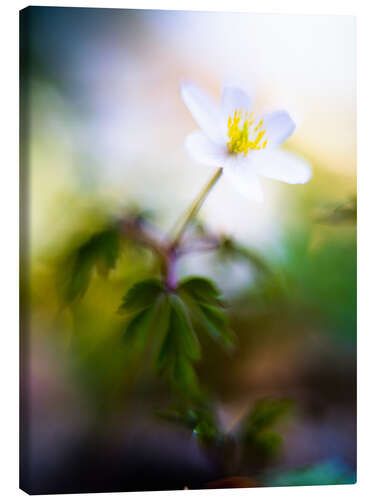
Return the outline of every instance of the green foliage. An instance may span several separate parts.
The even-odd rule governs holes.
[[[213,337],[221,342],[224,346],[229,348],[233,348],[235,339],[232,331],[230,330],[228,317],[225,311],[217,307],[213,306],[209,304],[204,304],[200,303],[199,306],[201,314],[202,321],[202,325],[210,332]]]
[[[284,399],[267,399],[258,400],[248,415],[244,419],[240,433],[244,444],[250,453],[261,458],[268,458],[274,455],[280,450],[282,443],[282,439],[280,435],[272,430],[273,426],[290,411],[292,404],[290,400]]]
[[[70,303],[84,295],[89,285],[92,274],[95,267],[100,274],[106,275],[110,270],[114,268],[120,252],[121,244],[120,236],[117,230],[114,226],[109,226],[96,233],[86,240],[77,248],[72,252],[63,268],[60,279],[62,295],[65,302]]]
[[[125,330],[124,339],[134,346],[139,346],[144,349],[148,348],[154,352],[153,358],[157,372],[165,377],[173,388],[188,395],[198,393],[198,384],[193,363],[200,359],[201,353],[199,342],[193,329],[186,307],[181,298],[172,293],[168,293],[159,279],[147,279],[132,286],[123,299],[120,310],[133,315]]]
[[[250,432],[268,429],[273,425],[291,409],[292,402],[287,399],[281,399],[277,400],[273,399],[263,399],[256,402],[247,419],[247,431]]]
[[[188,408],[180,406],[158,411],[157,415],[165,420],[175,423],[189,429],[202,445],[211,445],[220,441],[222,435],[219,429],[212,410],[206,406],[201,405],[193,408]]]
[[[233,334],[229,326],[229,320],[226,312],[222,306],[221,294],[216,285],[206,278],[198,277],[194,277],[182,280],[178,288],[178,293],[185,297],[191,305],[192,310],[195,315],[197,323],[207,331],[212,337],[223,345],[228,348],[233,348],[235,339]]]
[[[163,286],[160,280],[156,279],[146,279],[148,280],[141,281],[132,286],[124,297],[119,309],[120,312],[133,312],[139,310],[143,310],[153,305],[158,296],[163,290]]]
[[[179,293],[186,293],[193,297],[195,301],[199,302],[216,304],[218,305],[222,305],[222,297],[221,293],[213,282],[206,278],[196,276],[187,278],[180,281],[178,289]]]
[[[157,372],[168,381],[169,386],[187,398],[197,398],[201,392],[195,370],[195,363],[201,359],[201,347],[191,320],[192,311],[191,306],[199,311],[200,324],[206,328],[215,338],[227,346],[233,346],[233,338],[229,328],[227,315],[221,306],[221,294],[215,285],[207,279],[199,277],[194,277],[182,281],[175,293],[168,291],[159,279],[148,279],[137,283],[132,286],[122,300],[120,311],[130,314],[131,318],[125,330],[124,338],[133,349],[149,349],[154,352],[152,358]]]
[[[138,352],[144,350],[149,344],[150,350],[154,349],[158,340],[164,336],[169,323],[169,300],[166,294],[161,280],[155,279],[147,279],[133,285],[126,294],[123,299],[120,308],[120,312],[129,313],[130,317],[124,332],[124,341],[132,351],[134,355]]]
[[[198,383],[192,363],[200,359],[201,354],[200,345],[192,326],[185,305],[178,296],[171,294],[169,298],[170,315],[169,316],[169,323],[157,360],[157,367],[158,371],[166,376],[171,385],[182,391],[187,391],[187,393],[197,393],[198,389]]]
[[[129,343],[136,344],[142,347],[146,341],[146,334],[152,318],[154,310],[154,307],[150,307],[143,310],[134,316],[128,324],[125,330],[124,339]]]

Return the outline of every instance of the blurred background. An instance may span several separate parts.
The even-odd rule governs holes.
[[[184,150],[184,137],[197,127],[178,94],[181,79],[194,80],[218,100],[223,83],[236,83],[253,93],[257,112],[286,108],[297,123],[297,130],[284,147],[308,159],[314,172],[309,184],[292,186],[264,180],[265,202],[262,206],[242,199],[223,182],[217,184],[199,213],[199,223],[209,232],[231,242],[230,251],[186,255],[180,262],[178,276],[203,275],[216,281],[228,303],[231,326],[237,337],[237,348],[230,355],[208,341],[202,341],[203,356],[197,367],[201,383],[210,392],[219,424],[230,433],[259,398],[289,398],[294,408],[277,426],[284,445],[265,459],[248,458],[232,475],[250,478],[257,485],[330,484],[355,482],[356,463],[356,69],[355,21],[354,17],[262,15],[219,13],[30,7],[21,12],[21,201],[23,218],[21,299],[22,303],[22,473],[25,486],[34,493],[202,488],[223,478],[214,450],[202,447],[194,432],[154,415],[169,398],[168,389],[148,373],[142,362],[135,363],[120,340],[125,322],[117,312],[122,297],[133,283],[156,273],[152,252],[128,243],[109,273],[93,268],[84,295],[68,306],[61,301],[61,278],[71,271],[67,262],[108,221],[134,212],[167,233],[214,171],[193,163]]]

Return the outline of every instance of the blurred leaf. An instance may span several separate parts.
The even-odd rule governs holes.
[[[160,349],[160,344],[164,339],[166,332],[169,327],[170,307],[170,301],[168,296],[163,293],[162,287],[153,287],[154,282],[151,286],[154,292],[152,297],[148,296],[147,306],[145,301],[141,302],[137,301],[131,304],[142,304],[142,310],[138,306],[138,310],[129,322],[124,333],[124,341],[133,347],[139,350],[146,348],[146,344],[151,355]],[[133,288],[140,290],[144,288],[136,284]],[[153,281],[157,282],[157,280],[145,280],[149,282]],[[138,283],[141,285],[146,281]],[[136,297],[135,292],[132,296]],[[141,299],[142,293],[139,297]]]
[[[217,431],[214,425],[213,420],[200,417],[198,423],[193,430],[193,433],[198,439],[202,444],[209,444],[213,442],[217,436]]]
[[[191,324],[184,305],[180,298],[175,295],[169,295],[170,307],[169,325],[164,339],[162,343],[157,361],[157,366],[159,371],[167,376],[171,384],[181,390],[185,390],[189,393],[198,392],[198,383],[192,363],[200,358],[200,345]]]
[[[265,459],[273,456],[281,449],[282,443],[282,437],[271,429],[280,419],[288,413],[292,405],[291,401],[286,399],[263,399],[256,402],[249,414],[243,419],[240,432],[243,441],[248,453],[259,458],[261,457]]]
[[[263,399],[256,402],[248,417],[246,417],[247,423],[247,428],[248,432],[260,431],[268,428],[275,424],[279,419],[288,413],[292,406],[292,402],[287,399]]]
[[[183,355],[177,355],[174,359],[172,366],[172,370],[169,372],[171,385],[175,387],[180,393],[184,393],[185,397],[192,397],[198,395],[200,391],[199,382],[193,365],[192,360]]]
[[[122,312],[133,312],[137,310],[144,309],[148,307],[153,304],[158,296],[163,290],[163,286],[161,281],[157,279],[148,279],[143,281],[138,282],[131,287],[124,297],[120,306],[119,311]]]
[[[83,296],[88,288],[94,267],[97,266],[98,271],[102,274],[106,275],[110,269],[114,268],[120,252],[121,244],[121,238],[115,227],[110,226],[93,235],[79,246],[69,257],[67,265],[63,267],[60,278],[60,282],[62,289],[62,295],[65,301],[69,303]]]
[[[200,345],[192,326],[184,304],[180,298],[176,296],[171,296],[171,315],[170,324],[175,336],[177,336],[179,344],[181,347],[181,351],[185,353],[187,357],[195,361],[199,359],[201,354]]]
[[[215,339],[220,341],[226,347],[232,348],[235,342],[235,338],[233,333],[229,327],[229,320],[226,312],[221,309],[217,307],[202,303],[198,305],[201,312],[202,321],[202,325],[206,328]]]
[[[178,290],[179,293],[187,293],[197,301],[202,302],[213,304],[221,304],[221,299],[222,295],[220,291],[212,281],[206,278],[200,277],[190,277],[183,280],[179,283]]]
[[[197,360],[200,356],[200,348],[199,343],[191,324],[186,311],[182,302],[177,296],[171,295],[169,299],[171,308],[170,312],[169,325],[159,356],[159,363],[161,370],[167,364],[169,359],[173,359],[177,357],[186,357],[192,360]]]
[[[147,331],[154,312],[154,307],[150,307],[143,310],[134,316],[128,324],[125,331],[124,336],[124,340],[134,343],[135,342],[140,346],[144,345],[146,341]]]
[[[254,250],[244,246],[238,243],[232,239],[227,237],[223,239],[221,248],[220,252],[220,256],[226,258],[239,258],[243,259],[249,263],[251,267],[255,268],[255,270],[262,274],[267,275],[272,274],[271,268],[263,257],[258,253]]]
[[[251,440],[251,444],[253,448],[256,455],[260,455],[265,457],[269,457],[273,456],[280,451],[283,441],[281,435],[275,432],[266,430],[268,431],[262,431],[257,433],[255,437],[254,435]],[[247,441],[248,446],[250,441]]]
[[[357,199],[358,198],[354,197],[336,206],[327,208],[321,211],[321,214],[317,217],[316,222],[324,224],[354,223],[355,224],[357,220]]]
[[[94,261],[90,256],[86,256],[83,252],[79,252],[74,260],[74,262],[66,274],[62,277],[62,294],[65,301],[69,303],[74,301],[77,298],[81,298],[85,293],[89,285],[92,272],[94,265]]]
[[[222,294],[213,282],[203,277],[192,277],[181,281],[178,287],[178,293],[186,296],[190,300],[197,315],[198,323],[208,331],[214,339],[219,341],[226,347],[232,348],[234,344],[234,336],[229,327],[229,320],[226,311],[221,307],[222,303],[221,298]]]
[[[159,410],[157,413],[158,416],[166,420],[179,424],[192,431],[192,432],[197,438],[201,444],[207,445],[220,438],[220,433],[212,411],[204,405],[204,407],[200,406],[197,408],[176,407],[164,410]]]

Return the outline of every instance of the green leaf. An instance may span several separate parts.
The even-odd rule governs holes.
[[[190,295],[194,300],[198,302],[202,302],[210,304],[221,304],[221,299],[222,295],[220,291],[213,282],[206,278],[200,277],[190,277],[181,281],[178,287],[178,293],[186,293]]]
[[[194,429],[193,432],[201,443],[204,444],[212,443],[216,437],[217,433],[215,428],[212,424],[212,423],[206,420],[201,420]]]
[[[221,293],[213,282],[203,277],[190,277],[180,282],[178,289],[178,293],[188,297],[192,303],[192,307],[198,314],[198,322],[212,335],[215,340],[219,340],[225,347],[230,348],[234,347],[234,336],[229,327],[229,323],[227,313],[222,309]]]
[[[170,306],[168,296],[163,294],[156,297],[154,303],[148,307],[135,313],[127,325],[123,335],[123,339],[128,355],[127,361],[130,370],[133,367],[136,371],[147,371],[154,366],[155,358],[159,353],[161,340],[163,340],[169,323]]]
[[[154,307],[150,307],[143,310],[134,316],[128,324],[125,330],[124,335],[124,340],[128,342],[135,343],[140,347],[143,347],[147,339],[148,328],[150,324],[154,311]]]
[[[184,304],[180,298],[176,296],[171,296],[171,309],[170,328],[177,339],[179,351],[188,357],[193,360],[198,360],[200,357],[200,345],[192,326],[185,307]]]
[[[202,405],[200,404],[197,406],[180,406],[158,411],[157,415],[166,420],[180,425],[192,431],[201,444],[211,444],[214,440],[218,440],[221,436],[214,414],[213,409],[206,406],[206,404]]]
[[[83,296],[87,290],[95,265],[101,274],[107,274],[115,265],[119,255],[121,246],[121,239],[115,227],[110,226],[93,235],[76,248],[68,258],[67,264],[63,266],[63,271],[60,282],[62,289],[62,296],[66,302],[73,302],[74,300]]]
[[[225,346],[230,348],[234,347],[235,339],[233,332],[229,329],[229,320],[226,312],[219,308],[208,304],[201,303],[199,306],[202,318],[202,324],[216,340],[219,340]]]
[[[252,410],[247,418],[247,429],[252,432],[267,429],[274,425],[278,420],[289,412],[292,406],[292,402],[287,399],[270,399],[266,398],[256,402]]]
[[[173,365],[173,369],[171,373],[172,377],[172,382],[175,387],[182,393],[186,395],[198,394],[199,390],[199,384],[192,361],[188,358],[180,355],[175,357]]]
[[[276,432],[270,431],[262,431],[255,435],[251,440],[251,444],[255,451],[257,455],[262,455],[265,457],[271,457],[276,454],[281,450],[283,442],[281,435]],[[249,444],[249,439],[246,443]]]
[[[194,369],[193,362],[200,358],[200,345],[191,324],[185,307],[180,298],[175,295],[171,295],[168,297],[170,305],[170,311],[168,327],[157,358],[157,367],[158,371],[166,376],[171,386],[187,396],[199,393],[199,384]]]
[[[152,327],[151,331],[152,335],[152,342],[154,346],[152,360],[153,364],[157,367],[158,360],[160,353],[161,347],[165,341],[166,335],[168,331],[170,323],[170,319],[171,309],[170,298],[168,294],[160,294],[155,305],[155,314],[152,320]]]
[[[163,286],[160,280],[156,279],[147,279],[133,285],[126,294],[123,299],[119,309],[120,312],[132,312],[148,308],[152,304],[153,304],[159,295],[163,290]]]
[[[169,365],[175,364],[177,359],[181,357],[196,360],[200,358],[200,346],[197,338],[193,330],[189,319],[179,298],[175,296],[169,297],[171,307],[168,328],[160,350],[158,362],[159,369],[162,371]]]
[[[281,418],[287,414],[290,409],[292,404],[290,400],[284,399],[270,399],[268,398],[257,401],[251,411],[243,420],[240,432],[243,441],[246,448],[246,452],[259,460],[261,459],[266,460],[270,458],[280,451],[283,441],[281,436],[276,432],[272,430],[272,426],[276,424]]]
[[[120,252],[121,240],[118,232],[115,227],[110,227],[91,237],[90,244],[94,252],[98,269],[100,271],[104,274],[115,267]]]
[[[74,301],[77,298],[81,298],[85,293],[89,285],[94,263],[91,259],[85,259],[79,256],[78,256],[70,267],[68,273],[63,277],[62,284],[62,294],[65,301],[69,303]]]

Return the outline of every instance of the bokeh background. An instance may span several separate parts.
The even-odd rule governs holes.
[[[312,164],[313,178],[307,185],[291,186],[264,180],[265,204],[257,205],[240,198],[223,181],[217,184],[201,210],[198,221],[212,233],[234,240],[242,251],[231,257],[210,253],[194,254],[181,260],[178,276],[201,275],[216,280],[228,302],[231,324],[238,338],[238,348],[229,355],[211,344],[203,345],[203,358],[198,367],[200,380],[212,392],[221,424],[230,430],[259,397],[291,398],[294,410],[279,426],[284,448],[263,466],[249,461],[240,474],[265,485],[352,483],[355,479],[356,461],[356,73],[355,18],[343,16],[297,16],[226,13],[30,7],[21,12],[21,143],[22,279],[21,283],[22,437],[22,472],[25,486],[34,492],[136,490],[202,487],[220,478],[213,455],[203,449],[190,431],[156,418],[153,413],[168,397],[165,387],[149,377],[135,384],[140,367],[132,366],[118,339],[125,320],[115,312],[126,290],[136,281],[154,273],[151,253],[130,247],[124,251],[117,266],[105,276],[95,270],[84,297],[69,308],[60,303],[59,280],[68,256],[108,218],[141,212],[162,231],[169,231],[212,173],[211,169],[194,164],[183,149],[184,137],[196,127],[178,92],[182,78],[193,80],[219,100],[222,85],[227,82],[239,84],[253,94],[258,112],[286,108],[297,123],[297,130],[284,147],[304,157]],[[273,271],[264,277],[264,267]]]

